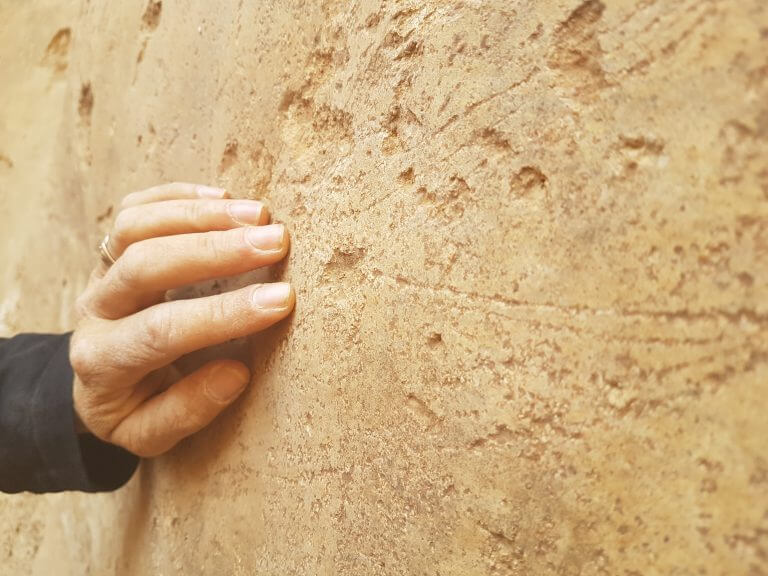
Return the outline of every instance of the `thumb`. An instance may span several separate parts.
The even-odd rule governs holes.
[[[221,359],[212,361],[173,384],[166,390],[144,402],[118,425],[111,434],[110,441],[142,457],[153,457],[167,451],[184,438],[207,426],[212,420],[241,394],[249,381],[250,375],[248,368],[242,363],[234,360]]]

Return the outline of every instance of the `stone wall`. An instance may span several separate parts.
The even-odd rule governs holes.
[[[0,1],[0,330],[70,330],[72,302],[86,282],[98,239],[108,230],[115,204],[126,193],[160,182],[182,180],[225,185],[234,196],[264,198],[292,233],[292,255],[273,275],[295,283],[298,301],[294,317],[250,342],[256,379],[244,398],[207,430],[142,468],[124,490],[109,494],[0,497],[0,564],[5,575],[278,574],[494,574],[768,574],[768,26],[765,0],[683,0],[243,1]]]

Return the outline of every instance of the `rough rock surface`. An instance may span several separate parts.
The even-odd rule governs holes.
[[[155,574],[617,574],[767,574],[768,566],[768,6],[764,0],[498,0],[367,2],[122,1],[4,0],[0,2],[0,328],[5,332],[70,329],[72,301],[85,284],[97,239],[108,229],[114,204],[125,193],[162,181],[218,182],[242,197],[264,197],[293,235],[289,264],[272,273],[296,283],[299,304],[292,320],[253,340],[253,364],[258,374],[244,399],[208,430],[143,468],[118,494],[0,497],[0,572],[10,575]]]

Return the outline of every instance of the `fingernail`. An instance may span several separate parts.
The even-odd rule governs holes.
[[[274,250],[278,250],[282,248],[285,240],[285,227],[281,224],[274,224],[265,226],[251,227],[246,230],[246,237],[249,243],[255,248],[262,251]]]
[[[227,194],[224,189],[206,186],[198,185],[196,189],[198,196],[206,198],[223,198]]]
[[[222,365],[213,369],[207,379],[205,385],[206,394],[215,401],[221,403],[228,403],[241,393],[250,379],[250,375],[244,365],[237,367],[230,365]]]
[[[276,308],[284,308],[287,304],[291,294],[291,284],[283,282],[265,284],[255,289],[252,295],[252,302],[255,307],[263,309]]]
[[[260,202],[252,201],[233,202],[227,206],[227,210],[231,218],[235,221],[241,224],[259,224],[262,222],[264,207]]]

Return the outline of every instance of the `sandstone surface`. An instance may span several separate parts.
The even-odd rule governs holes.
[[[143,467],[125,488],[111,495],[0,496],[0,573],[14,575],[152,574],[753,575],[768,574],[768,4],[763,0],[705,0],[205,1],[0,1],[0,331],[71,330],[73,300],[85,285],[97,244],[124,193],[174,179],[224,185],[236,196],[264,199],[292,232],[292,256],[271,275],[294,282],[299,300],[291,320],[250,341],[255,378],[246,396],[207,430]]]

